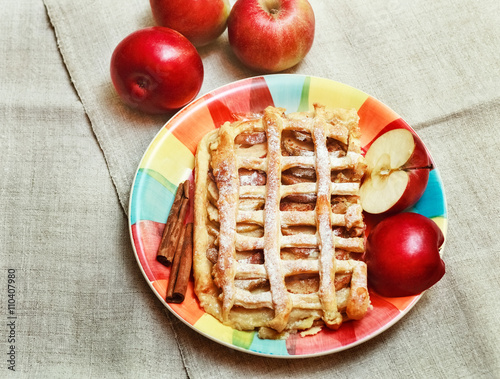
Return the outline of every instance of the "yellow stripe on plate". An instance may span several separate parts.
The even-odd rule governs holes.
[[[212,316],[206,313],[194,324],[195,328],[208,335],[214,337],[218,340],[228,344],[233,344],[233,335],[234,329],[230,327],[224,325]]]
[[[345,84],[322,78],[315,77],[311,77],[311,80],[309,90],[309,100],[310,108],[312,108],[312,104],[316,103],[323,104],[329,107],[336,107],[349,109],[354,108],[358,110],[368,97],[368,95],[359,90],[356,89]]]
[[[447,218],[439,216],[437,217],[432,217],[431,219],[436,223],[443,233],[443,234],[446,238],[447,226],[448,228],[448,222]]]
[[[189,175],[187,172],[191,172],[194,166],[194,156],[189,149],[176,138],[167,128],[163,128],[153,141],[147,151],[141,162],[140,167],[150,169],[159,173],[172,183],[176,184],[182,181]]]

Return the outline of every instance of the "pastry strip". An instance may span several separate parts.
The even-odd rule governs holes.
[[[310,328],[321,319],[331,328],[336,329],[346,319],[360,319],[365,315],[370,305],[366,282],[366,265],[356,260],[356,253],[364,253],[364,237],[359,237],[364,227],[361,210],[357,200],[360,179],[364,169],[363,157],[356,141],[359,131],[356,110],[328,110],[316,105],[315,110],[287,115],[283,109],[268,107],[261,118],[224,124],[219,130],[212,132],[199,145],[196,160],[195,233],[195,290],[202,307],[225,324],[241,330],[273,328],[277,333]],[[281,181],[282,172],[292,168],[297,176],[304,169],[315,174],[306,181]],[[240,168],[258,171],[259,181],[239,181]],[[303,201],[315,204],[312,208],[292,204]],[[298,137],[299,142],[293,142],[294,135]],[[343,182],[336,182],[339,176]]]
[[[217,203],[219,211],[219,221],[220,225],[219,242],[219,250],[214,279],[218,287],[222,289],[222,316],[224,320],[228,320],[229,314],[234,303],[235,285],[234,287],[235,265],[236,213],[237,213],[239,181],[235,155],[233,154],[234,146],[234,137],[231,132],[229,124],[225,124],[221,128],[219,132],[220,137],[219,154],[215,155],[212,163],[214,175],[218,184],[219,196]]]
[[[276,331],[281,332],[285,327],[288,321],[288,317],[292,307],[281,270],[280,247],[280,214],[279,207],[281,199],[280,193],[281,171],[281,133],[283,120],[278,112],[283,111],[279,109],[273,109],[273,111],[266,111],[263,121],[267,134],[267,172],[266,195],[266,203],[264,211],[264,263],[268,276],[275,313],[274,318],[269,324]]]
[[[312,248],[317,247],[319,243],[319,239],[317,235],[297,234],[299,235],[281,236],[281,248],[292,247],[299,247]],[[334,236],[335,246],[344,250],[357,253],[364,253],[364,238],[343,238]],[[236,249],[240,251],[255,250],[264,248],[264,240],[261,238],[238,235],[236,239]]]
[[[331,172],[326,143],[325,126],[325,122],[321,114],[317,117],[312,135],[315,146],[316,164],[317,190],[316,215],[317,217],[317,233],[319,237],[319,245],[321,253],[319,257],[319,268],[320,284],[318,294],[323,310],[323,319],[329,327],[338,327],[342,321],[342,317],[340,313],[337,309],[337,303],[334,282],[336,267],[336,261],[334,253],[334,240],[331,232],[332,228],[330,215],[331,183]]]

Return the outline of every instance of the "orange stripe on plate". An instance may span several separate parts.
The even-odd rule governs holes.
[[[366,145],[387,125],[391,122],[399,118],[400,118],[395,112],[377,100],[370,96],[365,101],[358,111],[360,119],[361,136],[360,141],[362,146]]]
[[[157,280],[153,282],[152,283],[153,286],[158,293],[161,298],[165,299],[166,297],[166,292],[168,285],[168,279],[164,279],[160,280]]]
[[[381,295],[381,298],[397,307],[400,311],[403,311],[410,305],[415,301],[417,296],[397,297],[391,297],[393,298],[386,297],[382,297]]]
[[[184,301],[180,304],[170,303],[169,304],[173,311],[178,315],[185,321],[192,325],[194,325],[202,316],[205,312],[200,306],[197,298],[194,293],[194,285],[192,279],[188,283],[188,285]],[[168,279],[163,279],[152,282],[152,284],[155,289],[160,297],[165,300],[166,296],[166,292],[168,287]]]
[[[185,321],[192,325],[194,325],[205,313],[201,307],[194,293],[194,284],[192,280],[188,281],[188,285],[184,301],[180,304],[176,304],[170,303],[170,307]]]
[[[215,128],[211,115],[207,106],[202,102],[199,101],[191,106],[174,117],[168,125],[169,130],[171,130],[173,135],[194,154],[198,144],[204,135]]]

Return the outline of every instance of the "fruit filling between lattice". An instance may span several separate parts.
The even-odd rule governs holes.
[[[227,321],[234,306],[248,309],[269,308],[274,309],[274,317],[268,325],[279,332],[286,327],[290,313],[294,308],[322,310],[322,319],[329,327],[338,328],[344,317],[339,310],[344,310],[348,318],[357,319],[365,314],[369,301],[366,286],[366,265],[354,259],[338,259],[339,252],[362,253],[364,249],[362,211],[357,201],[347,202],[341,214],[334,211],[332,197],[357,198],[361,176],[356,169],[361,159],[360,151],[349,141],[349,130],[328,122],[324,108],[317,106],[314,115],[299,120],[287,118],[280,108],[267,108],[261,121],[239,123],[239,127],[228,124],[221,127],[211,164],[212,188],[207,191],[217,206],[208,208],[208,219],[219,224],[217,241],[218,251],[212,259],[214,263],[214,282],[221,289],[222,317]],[[287,280],[294,276],[305,278],[312,275],[319,277],[318,289],[306,288],[306,293],[295,293],[287,287]],[[295,255],[292,260],[283,258],[283,253],[291,249],[307,251],[305,258]],[[239,233],[252,225],[260,227],[263,235]],[[282,200],[295,197],[304,200],[299,206]],[[337,230],[355,230],[345,236]],[[248,254],[249,259],[236,259],[243,253]],[[290,139],[289,133],[295,133],[295,142]],[[252,283],[259,290],[253,292]]]

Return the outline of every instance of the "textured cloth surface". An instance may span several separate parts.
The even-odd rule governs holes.
[[[1,344],[0,377],[6,378],[10,372],[6,356],[9,351],[7,319],[8,296],[7,288],[8,270],[15,270],[15,355],[14,377],[47,378],[126,377],[131,374],[152,377],[161,372],[155,362],[163,362],[161,371],[169,370],[173,377],[186,377],[185,372],[173,332],[168,321],[138,269],[130,244],[125,216],[120,206],[100,148],[94,136],[87,117],[71,83],[57,47],[55,36],[42,1],[11,2],[2,8],[0,43],[0,126],[0,144],[3,156],[0,163],[2,177],[0,187],[0,252],[2,300]],[[168,352],[169,360],[161,359]]]
[[[468,1],[457,5],[450,1],[421,1],[409,4],[379,0],[367,5],[365,1],[342,2],[312,1],[317,20],[315,42],[308,56],[298,65],[286,72],[326,77],[358,88],[386,103],[418,130],[420,124],[467,109],[480,103],[496,100],[500,86],[498,55],[493,53],[500,42],[497,13],[500,7],[493,1],[482,3]],[[76,3],[68,0],[44,0],[57,36],[60,49],[70,75],[103,151],[122,206],[126,209],[132,180],[141,156],[153,137],[169,116],[147,116],[123,105],[117,97],[109,78],[109,61],[114,48],[128,34],[140,28],[154,25],[148,1],[131,1],[125,6],[117,0],[87,0]],[[200,50],[205,70],[205,79],[200,94],[235,80],[259,74],[245,69],[231,53],[225,34],[213,44]]]
[[[293,377],[390,378],[495,378],[500,371],[500,337],[496,320],[500,307],[498,296],[500,281],[499,205],[500,87],[500,5],[496,0],[474,1],[349,1],[310,0],[318,20],[314,46],[306,58],[287,72],[325,77],[357,87],[387,104],[415,128],[430,149],[440,171],[447,196],[449,224],[445,256],[447,273],[400,322],[372,340],[347,351],[322,357],[294,360],[278,360],[239,353],[206,339],[173,317],[154,296],[137,266],[130,244],[126,215],[131,183],[143,152],[170,115],[148,116],[122,105],[109,80],[109,59],[119,41],[136,29],[153,25],[148,1],[88,0],[29,0],[5,3],[0,12],[0,128],[0,145],[2,149],[0,193],[0,259],[4,296],[0,333],[3,337],[0,377],[8,376],[7,269],[16,270],[16,373],[18,377],[193,377]],[[206,72],[201,94],[232,81],[259,74],[246,69],[232,56],[225,34],[214,43],[200,50]]]

